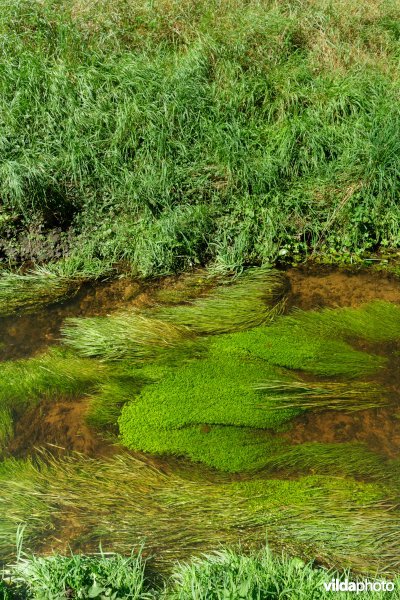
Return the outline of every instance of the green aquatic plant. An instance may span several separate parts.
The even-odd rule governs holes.
[[[300,410],[279,408],[269,411],[260,409],[260,397],[254,386],[261,374],[272,379],[277,377],[277,370],[261,359],[232,350],[229,340],[227,345],[225,336],[214,337],[208,347],[208,352],[201,358],[162,370],[156,369],[154,382],[149,381],[124,406],[119,422],[122,443],[130,448],[160,454],[184,455],[214,467],[229,471],[251,470],[262,467],[277,442],[272,434],[262,430],[266,429],[281,430],[290,419],[299,414]],[[150,377],[152,369],[149,365],[143,372]],[[273,407],[277,404],[276,398],[272,398]]]
[[[94,389],[99,382],[107,375],[107,368],[93,361],[74,356],[64,350],[52,349],[41,356],[13,361],[5,362],[0,364],[0,407],[14,410],[37,403],[39,400],[75,397]]]
[[[13,432],[13,420],[16,415],[21,415],[24,410],[43,401],[55,401],[68,398],[75,398],[94,391],[97,387],[108,375],[106,366],[87,359],[74,356],[64,350],[53,349],[40,356],[27,359],[0,363],[0,449],[5,447]]]
[[[273,270],[261,269],[249,269],[228,284],[222,285],[212,290],[207,297],[197,299],[188,304],[179,306],[160,308],[157,312],[158,318],[189,328],[197,333],[206,334],[216,334],[249,329],[274,320],[284,309],[289,285],[288,281],[283,274]]]
[[[35,272],[22,275],[14,273],[4,273],[0,274],[0,317],[8,316],[18,312],[35,312],[41,307],[70,298],[77,293],[82,283],[82,279],[60,277],[46,269],[38,268]]]
[[[156,357],[177,346],[191,341],[193,336],[189,329],[144,316],[137,311],[132,311],[104,317],[80,318],[70,318],[66,320],[62,330],[64,343],[78,352],[81,356],[90,357],[98,357],[103,360],[119,360],[129,358],[139,360],[148,360]]]
[[[307,472],[322,474],[334,472],[338,475],[371,478],[391,484],[396,471],[396,466],[380,455],[375,453],[362,443],[354,442],[332,443],[307,442],[299,444],[282,446],[274,454],[269,455],[267,466],[273,469],[282,470],[287,473],[297,474]]]
[[[373,343],[400,341],[400,305],[383,301],[374,301],[356,308],[348,307],[333,309],[324,309],[316,311],[296,311],[280,322],[279,329],[287,332],[300,330],[304,336],[314,336],[319,338],[328,339],[332,337],[353,340],[358,339]]]
[[[100,542],[112,551],[130,553],[132,541],[146,539],[146,552],[152,555],[156,564],[166,567],[176,558],[180,559],[212,549],[221,544],[236,544],[242,541],[247,547],[262,544],[267,534],[272,549],[290,548],[290,552],[316,556],[330,564],[373,572],[380,569],[394,573],[399,567],[399,551],[397,541],[399,515],[393,504],[385,499],[388,493],[383,486],[335,476],[309,476],[289,480],[261,478],[231,482],[224,480],[211,482],[193,477],[193,471],[167,469],[157,470],[148,463],[128,455],[121,455],[105,460],[96,460],[74,456],[55,461],[49,458],[35,462],[10,460],[0,464],[0,554],[3,560],[13,558],[16,530],[25,523],[24,541],[28,553],[39,547],[60,547],[60,540],[81,551],[96,551]]]
[[[337,410],[345,412],[353,412],[383,406],[389,404],[389,399],[385,393],[384,388],[371,382],[356,381],[348,382],[324,382],[270,380],[259,384],[254,387],[268,400],[264,403],[260,402],[260,407],[270,410],[290,408],[305,410]],[[271,397],[276,399],[277,403],[271,403]]]
[[[260,358],[274,365],[292,370],[301,370],[317,376],[355,378],[371,375],[378,372],[387,365],[387,359],[382,356],[354,349],[349,343],[332,335],[324,337],[317,328],[312,332],[303,328],[301,322],[297,322],[293,316],[289,315],[280,318],[277,322],[269,327],[261,327],[245,332],[234,333],[229,336],[229,344],[243,353],[251,353],[252,356]],[[318,323],[319,311],[310,311],[309,319]],[[299,317],[304,314],[299,312]]]

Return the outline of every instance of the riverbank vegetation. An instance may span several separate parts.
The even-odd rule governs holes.
[[[84,274],[93,277],[120,267],[144,276],[175,272],[206,263],[221,271],[241,269],[243,265],[266,263],[279,259],[299,260],[308,253],[337,260],[399,245],[398,221],[400,112],[398,103],[399,7],[393,0],[352,2],[275,2],[155,1],[97,3],[0,1],[0,26],[4,67],[0,75],[1,104],[0,235],[1,262],[6,268],[27,261],[50,263],[49,269],[60,275]]]
[[[332,592],[325,588],[334,580],[343,581],[360,581],[357,596],[360,600],[388,600],[395,597],[400,583],[398,580],[371,579],[370,584],[377,582],[377,589],[383,589],[382,583],[389,584],[395,592],[365,590],[365,581],[349,572],[340,573],[331,569],[317,568],[312,562],[306,563],[300,559],[272,554],[268,549],[250,553],[231,549],[223,549],[174,566],[169,576],[157,579],[143,559],[140,550],[125,557],[118,554],[78,555],[65,556],[57,555],[45,557],[33,556],[21,557],[8,573],[7,583],[0,583],[0,597],[4,600],[11,600],[16,597],[28,600],[64,600],[69,597],[86,598],[113,598],[117,600],[218,600],[247,600],[251,598],[263,600],[299,600],[305,598],[312,600],[324,600],[331,597]],[[349,598],[347,593],[337,592],[336,596],[341,600]]]

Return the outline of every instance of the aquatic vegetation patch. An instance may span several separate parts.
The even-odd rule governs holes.
[[[51,399],[73,397],[92,390],[107,374],[107,366],[99,365],[96,361],[87,360],[74,356],[64,350],[52,349],[42,356],[14,361],[0,363],[0,407],[7,407],[14,410],[24,406],[28,406],[42,399]]]
[[[298,370],[325,377],[340,377],[354,378],[371,375],[377,372],[387,364],[387,358],[354,349],[350,344],[340,339],[335,339],[332,335],[323,337],[318,330],[313,332],[303,329],[301,323],[297,325],[293,317],[289,315],[281,318],[270,327],[261,327],[245,332],[234,333],[229,336],[232,348],[237,348],[244,353],[250,353],[255,357],[262,358],[271,364],[293,370]],[[318,320],[318,311],[311,312]]]
[[[383,457],[371,451],[364,444],[356,442],[334,443],[328,443],[308,442],[283,448],[279,451],[268,457],[268,466],[272,468],[295,474],[310,472],[321,474],[325,473],[366,478],[373,478],[385,482],[391,483],[396,470],[395,466]]]
[[[372,382],[354,381],[339,382],[319,381],[315,382],[305,381],[270,381],[257,384],[256,389],[266,396],[267,400],[264,404],[260,401],[260,407],[266,410],[273,410],[290,408],[316,411],[335,410],[343,412],[351,412],[383,406],[390,402],[383,387]],[[271,396],[278,398],[277,404],[271,403]]]
[[[360,570],[374,571],[378,568],[394,573],[399,566],[399,551],[397,541],[399,514],[386,498],[385,486],[357,481],[351,478],[319,476],[314,475],[288,481],[277,479],[254,479],[247,481],[213,483],[194,480],[188,472],[161,472],[131,456],[122,455],[106,460],[92,460],[82,457],[71,457],[55,462],[50,459],[39,463],[10,461],[0,468],[0,553],[3,560],[12,558],[18,525],[26,524],[24,535],[27,551],[33,551],[45,541],[48,548],[62,538],[73,549],[96,551],[100,542],[113,551],[130,553],[132,541],[146,539],[147,550],[159,565],[171,565],[172,560],[212,549],[218,545],[243,543],[246,548],[263,543],[267,535],[272,548],[281,550],[286,547],[308,557],[317,556],[333,565],[352,566]],[[163,548],[163,552],[157,556],[157,548]]]
[[[24,410],[42,401],[56,401],[62,399],[78,397],[86,393],[93,392],[102,380],[106,379],[108,374],[106,366],[87,359],[74,356],[65,350],[53,349],[41,356],[14,361],[7,361],[0,364],[0,450],[6,446],[13,433],[13,421],[16,415],[21,415]]]
[[[356,308],[348,307],[333,309],[324,309],[316,311],[296,311],[280,322],[279,326],[280,330],[293,331],[300,329],[306,335],[325,338],[336,337],[334,338],[351,339],[357,338],[373,343],[388,342],[400,340],[400,305],[383,301],[374,301]]]
[[[18,312],[36,312],[40,307],[64,300],[71,297],[76,294],[82,283],[82,279],[62,277],[44,269],[38,269],[36,272],[29,274],[4,273],[0,275],[0,317],[8,316]]]
[[[216,334],[249,329],[274,320],[284,309],[286,302],[286,296],[289,290],[289,283],[285,276],[277,271],[258,268],[260,269],[249,269],[232,281],[213,289],[207,297],[197,299],[186,305],[160,308],[157,312],[159,318],[188,328],[200,334]]]
[[[254,386],[261,373],[272,378],[277,377],[277,371],[265,361],[244,355],[225,347],[224,336],[213,339],[206,356],[166,370],[157,377],[154,382],[143,386],[139,394],[124,406],[119,422],[122,443],[128,447],[157,454],[185,455],[214,467],[228,471],[253,470],[264,465],[270,452],[279,443],[272,434],[258,429],[282,430],[287,422],[301,411],[294,409],[280,409],[268,411],[260,409],[261,400]],[[145,373],[151,373],[151,367],[147,366]]]
[[[97,357],[103,360],[119,360],[123,359],[148,360],[164,354],[168,350],[193,339],[193,335],[187,328],[164,322],[160,320],[147,317],[134,310],[126,313],[112,315],[107,317],[75,318],[66,319],[65,324],[62,329],[64,343],[84,357]]]

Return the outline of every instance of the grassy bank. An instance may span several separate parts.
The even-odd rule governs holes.
[[[398,598],[400,580],[369,579],[369,585],[389,584],[390,591],[375,591],[365,586],[365,581],[348,572],[344,573],[318,568],[297,558],[274,555],[267,549],[249,554],[237,550],[223,549],[188,562],[175,565],[169,577],[157,578],[149,571],[140,551],[126,557],[116,554],[53,556],[47,557],[33,556],[21,558],[9,572],[8,583],[0,584],[0,598],[3,588],[4,600],[10,600],[15,597],[36,600],[64,600],[68,598],[113,598],[117,600],[275,600],[300,600],[306,598],[312,600],[324,600],[333,596],[325,587],[337,579],[343,585],[346,579],[358,583],[357,597],[361,600],[380,600]],[[353,598],[351,593],[340,592],[334,595],[341,600]]]
[[[335,257],[399,245],[398,221],[400,112],[398,103],[399,5],[393,0],[327,3],[323,0],[275,2],[158,1],[85,3],[69,0],[36,2],[0,0],[1,68],[0,79],[1,144],[0,149],[0,252],[4,266],[26,260],[57,262],[53,269],[61,274],[82,273],[97,275],[120,263],[142,275],[172,272],[205,262],[223,270],[275,260],[279,256],[296,260],[309,251]]]

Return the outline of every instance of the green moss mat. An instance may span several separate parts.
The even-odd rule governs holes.
[[[183,364],[146,366],[142,371],[151,378],[154,367],[154,382],[146,385],[124,406],[119,422],[122,443],[129,447],[154,453],[183,455],[221,469],[230,471],[255,469],[267,465],[285,468],[285,459],[289,468],[312,468],[312,452],[318,449],[311,445],[276,453],[276,441],[271,442],[272,437],[254,430],[259,429],[279,431],[288,426],[291,419],[302,412],[301,398],[297,398],[297,407],[284,408],[281,399],[287,400],[287,394],[296,394],[297,387],[274,389],[273,382],[297,383],[291,370],[302,370],[315,376],[338,377],[347,380],[375,373],[386,365],[386,358],[355,349],[342,338],[362,332],[361,324],[373,318],[365,335],[370,339],[374,330],[380,331],[376,321],[382,311],[390,321],[398,314],[398,308],[377,303],[358,310],[346,309],[342,329],[338,333],[339,339],[331,339],[337,323],[341,321],[342,310],[317,311],[282,317],[275,325],[213,337],[205,344],[203,357]],[[339,444],[326,450],[322,445],[314,461],[325,469],[333,468],[338,459],[344,473],[361,472],[366,474],[379,472],[379,459],[356,446],[351,460],[347,461]],[[357,410],[357,399],[362,390],[357,393],[356,382],[353,386],[354,395],[341,396],[340,409]],[[230,434],[235,451],[228,451],[229,460],[225,460],[220,448],[230,445],[225,440]],[[304,399],[305,408],[312,410],[313,390],[312,386]],[[376,405],[380,387],[371,385],[371,406]],[[386,337],[391,339],[396,335],[395,323]],[[335,387],[328,390],[334,402]],[[263,383],[264,387],[261,394],[256,386]],[[365,407],[364,396],[359,402],[361,408]],[[234,425],[239,430],[233,435]]]
[[[231,334],[230,339],[224,342],[226,346],[230,345],[233,350],[237,349],[252,356],[261,358],[272,364],[289,369],[304,371],[318,376],[331,377],[339,376],[348,377],[359,377],[374,374],[386,364],[386,358],[355,350],[347,343],[339,339],[328,339],[324,338],[316,332],[312,335],[300,326],[289,327],[287,320],[293,317],[284,317],[276,325],[269,328],[262,327],[246,332]]]

